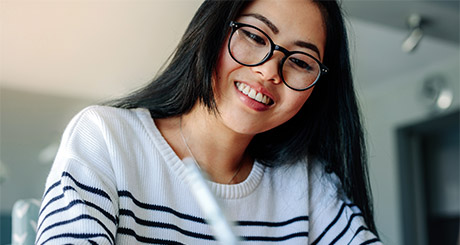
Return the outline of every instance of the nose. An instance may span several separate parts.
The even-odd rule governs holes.
[[[257,66],[251,67],[252,71],[259,75],[264,81],[266,81],[271,82],[275,84],[279,84],[282,82],[281,77],[279,73],[279,68],[281,61],[283,55],[274,53],[272,57],[271,57],[262,64]]]

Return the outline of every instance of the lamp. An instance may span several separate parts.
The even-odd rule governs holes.
[[[414,51],[414,50],[419,44],[423,36],[422,24],[426,23],[425,22],[425,21],[421,15],[417,14],[412,14],[407,18],[407,23],[410,29],[410,32],[408,36],[403,42],[401,48],[403,52],[410,53]]]
[[[449,83],[445,76],[441,74],[435,74],[428,77],[423,81],[420,93],[421,96],[426,105],[432,110],[437,111],[442,111],[447,109],[453,104],[454,94],[452,88]]]

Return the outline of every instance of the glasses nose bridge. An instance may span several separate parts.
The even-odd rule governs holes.
[[[283,64],[284,60],[288,55],[289,57],[290,52],[285,48],[276,44],[272,41],[270,40],[272,44],[271,49],[271,50],[263,60],[262,62],[257,65],[261,65],[265,63],[273,57],[275,51],[279,51],[283,53],[284,55],[285,56],[278,61],[280,61],[279,65],[281,66]]]
[[[284,54],[284,58],[285,57],[289,56],[290,52],[291,51],[289,51],[285,48],[276,44],[274,44],[273,49],[272,53],[273,52],[274,54],[274,51],[279,51],[283,53]]]
[[[276,44],[272,41],[271,40],[272,45],[271,52],[267,56],[262,63],[264,63],[271,59],[273,56],[275,51],[277,51],[282,52],[284,56],[279,60],[279,63],[281,69],[282,63],[283,65],[285,59],[290,55],[290,51],[289,51],[285,48],[281,46]]]

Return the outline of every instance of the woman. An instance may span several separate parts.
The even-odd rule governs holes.
[[[205,1],[194,16],[169,65],[150,85],[108,106],[94,106],[85,109],[70,122],[47,182],[40,215],[37,239],[38,244],[71,243],[131,244],[140,243],[180,244],[213,244],[217,243],[196,201],[188,189],[186,170],[182,159],[189,157],[210,177],[210,187],[219,200],[229,219],[235,222],[234,230],[243,243],[260,244],[278,242],[285,244],[360,244],[379,243],[373,217],[367,177],[364,142],[351,76],[345,30],[339,6],[333,1],[287,0],[282,1],[258,0],[252,1]]]

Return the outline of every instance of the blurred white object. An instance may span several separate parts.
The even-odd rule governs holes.
[[[187,178],[190,189],[205,216],[207,222],[211,227],[214,233],[216,240],[225,245],[234,245],[238,244],[238,240],[233,231],[231,223],[227,219],[224,213],[206,182],[208,180],[203,175],[203,174],[192,158],[185,158],[183,161],[187,170]]]
[[[453,104],[454,94],[452,88],[446,78],[441,74],[437,74],[430,76],[425,79],[422,84],[421,91],[421,96],[425,104],[432,110],[438,111],[442,111],[447,109]]]
[[[410,29],[410,33],[408,37],[404,40],[401,47],[404,52],[409,53],[415,50],[415,49],[419,44],[423,36],[422,23],[423,25],[423,17],[418,14],[411,14],[408,19],[407,23]]]
[[[12,227],[11,240],[11,245],[15,245],[34,244],[37,228],[37,223],[38,217],[41,201],[37,199],[28,198],[30,199],[22,199],[18,200],[14,203],[11,215],[12,216],[11,229]]]

